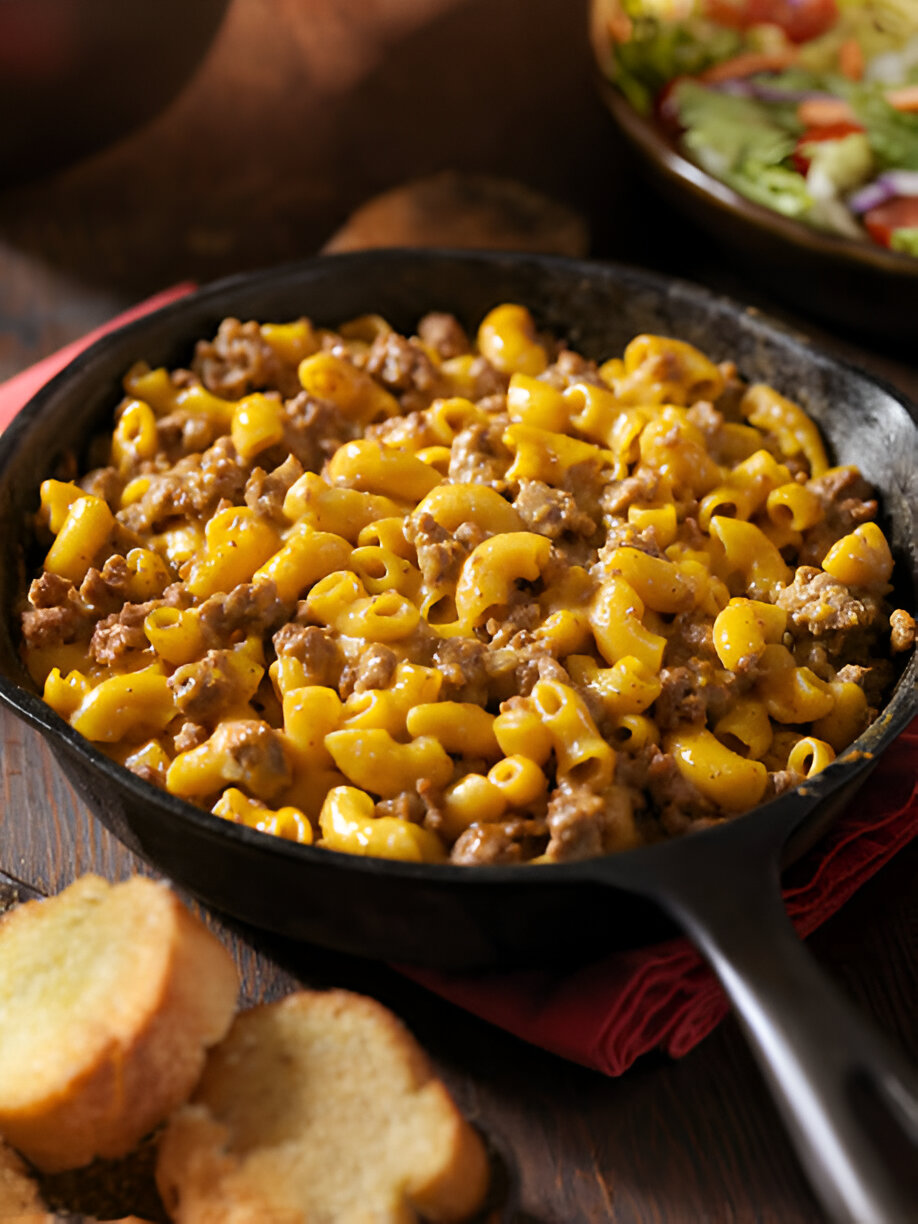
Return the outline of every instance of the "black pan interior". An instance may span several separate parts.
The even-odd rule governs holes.
[[[212,335],[223,316],[279,320],[305,314],[328,326],[371,310],[407,331],[430,309],[450,310],[472,329],[488,309],[504,300],[522,302],[533,310],[540,324],[568,338],[573,347],[596,359],[616,355],[636,333],[659,332],[691,341],[717,360],[733,359],[746,379],[767,381],[802,404],[820,425],[836,463],[855,463],[882,492],[885,524],[897,557],[901,602],[914,608],[918,574],[918,429],[901,397],[871,378],[814,350],[805,339],[702,289],[619,266],[515,255],[392,251],[312,260],[218,283],[104,339],[48,385],[0,439],[0,697],[47,736],[70,777],[96,814],[129,846],[215,906],[255,924],[354,953],[461,967],[594,955],[598,949],[646,943],[672,931],[652,905],[599,884],[576,863],[542,870],[434,868],[359,859],[286,843],[217,819],[156,790],[101,756],[32,695],[18,659],[16,612],[36,558],[29,555],[30,517],[38,503],[37,487],[69,452],[83,457],[89,436],[108,425],[124,372],[137,359],[170,365],[188,364],[196,338]],[[792,798],[800,820],[818,831],[836,806],[824,800],[854,782],[865,762],[852,760],[833,765],[809,796]],[[878,751],[916,710],[914,659],[867,746]],[[702,834],[716,848],[719,829]],[[751,826],[759,812],[740,818]],[[646,856],[669,846],[634,852]]]

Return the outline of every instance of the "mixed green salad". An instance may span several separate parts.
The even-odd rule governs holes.
[[[779,213],[829,232],[870,241],[918,257],[918,0],[597,0],[607,73],[637,110],[654,118],[696,164],[744,196]]]

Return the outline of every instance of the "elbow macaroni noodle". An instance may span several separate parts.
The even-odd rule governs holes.
[[[224,325],[263,366],[205,343],[190,375],[137,365],[127,374],[105,468],[82,481],[45,480],[37,523],[49,545],[24,618],[25,659],[48,704],[83,735],[155,784],[249,828],[336,850],[420,862],[541,862],[607,852],[723,820],[824,769],[867,726],[890,648],[885,636],[893,558],[854,468],[831,468],[816,427],[800,407],[767,385],[748,385],[684,341],[644,334],[597,367],[541,334],[524,306],[504,303],[481,321],[475,341],[440,350],[433,332],[406,340],[373,314],[326,332],[307,322]]]

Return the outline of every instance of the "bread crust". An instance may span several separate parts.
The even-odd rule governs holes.
[[[302,991],[240,1015],[224,1042],[212,1051],[193,1101],[173,1114],[161,1140],[155,1178],[164,1203],[176,1224],[256,1224],[269,1218],[273,1224],[369,1224],[413,1224],[419,1217],[444,1223],[465,1219],[481,1205],[487,1191],[489,1173],[486,1153],[477,1132],[465,1121],[417,1042],[393,1014],[372,999],[342,991]],[[360,1205],[329,1200],[319,1181],[348,1185],[359,1179],[371,1185]],[[398,1126],[397,1145],[365,1145],[366,1135]],[[362,1139],[340,1120],[360,1116]],[[319,1080],[326,1097],[313,1100],[310,1083]],[[343,1094],[350,1099],[350,1115],[337,1109]]]
[[[84,877],[53,899],[25,904],[9,914],[0,927],[0,966],[7,938],[14,932],[39,955],[43,940],[55,941],[67,934],[57,929],[55,913],[89,907],[84,923],[76,927],[79,939],[98,927],[100,972],[110,939],[131,940],[131,966],[117,986],[108,1010],[80,1018],[79,1031],[59,1034],[70,1057],[67,1067],[59,1059],[49,1073],[9,1091],[0,1082],[0,1131],[38,1168],[48,1173],[80,1167],[97,1158],[123,1157],[191,1093],[204,1063],[205,1048],[220,1040],[231,1024],[239,981],[228,951],[164,884],[138,876],[116,886],[92,876]]]
[[[36,1184],[29,1174],[24,1163],[0,1138],[0,1219],[5,1220],[11,1217],[26,1216],[31,1213],[44,1213],[45,1207]]]
[[[96,1224],[94,1218],[83,1216],[75,1217],[71,1214],[62,1215],[44,1211],[29,1211],[8,1216],[3,1213],[3,1204],[0,1202],[0,1219],[6,1224],[61,1224],[65,1221],[70,1224],[78,1217],[84,1224]],[[151,1224],[150,1222],[132,1215],[111,1220],[98,1221],[97,1224]]]
[[[531,187],[511,179],[477,173],[446,171],[396,187],[370,199],[356,209],[323,247],[323,252],[334,253],[382,247],[437,247],[515,250],[584,257],[590,244],[586,222],[576,212]]]

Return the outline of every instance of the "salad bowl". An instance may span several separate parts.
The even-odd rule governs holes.
[[[630,4],[621,0],[592,0],[591,33],[604,104],[658,187],[679,208],[730,250],[739,265],[784,300],[856,334],[906,350],[918,337],[918,29],[918,11],[905,0],[798,0],[675,0]],[[850,79],[838,67],[845,56],[859,58]]]

